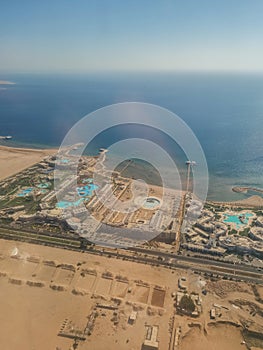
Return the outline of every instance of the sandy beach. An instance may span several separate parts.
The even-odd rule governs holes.
[[[210,203],[212,203],[216,205],[224,205],[236,207],[255,207],[255,208],[259,207],[263,207],[263,199],[261,196],[257,195],[254,195],[249,197],[238,201],[224,202],[210,201]]]
[[[23,148],[19,148],[4,146],[0,145],[0,181],[19,172],[39,162],[48,155],[54,154],[58,151],[55,149],[37,149]],[[217,201],[208,201],[214,204],[223,205],[235,206],[252,207],[263,207],[263,198],[258,195],[253,195],[248,198],[242,200],[229,202]],[[124,174],[131,177],[132,174]],[[140,166],[138,169],[140,173]],[[157,188],[157,186],[154,187]]]
[[[54,149],[38,149],[16,148],[4,146],[0,146],[0,180],[4,179],[17,173],[31,166],[36,163],[40,162],[43,158],[51,154],[53,154],[57,151]]]

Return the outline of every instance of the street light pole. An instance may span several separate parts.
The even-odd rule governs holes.
[[[190,174],[191,168],[192,167],[197,164],[196,163],[195,161],[188,160],[187,162],[186,160],[187,170],[187,180],[186,189],[186,193],[190,192],[189,191]]]

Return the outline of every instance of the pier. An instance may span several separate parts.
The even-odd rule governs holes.
[[[12,139],[12,136],[6,135],[8,136],[0,136],[0,140],[8,140]]]

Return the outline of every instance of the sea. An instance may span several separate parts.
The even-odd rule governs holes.
[[[20,147],[34,147],[39,148],[58,147],[71,127],[84,116],[98,109],[112,104],[124,102],[141,102],[153,104],[166,108],[182,118],[193,131],[201,145],[207,161],[209,173],[209,184],[208,199],[220,201],[240,200],[254,193],[240,194],[232,191],[233,186],[247,186],[263,188],[263,74],[250,73],[176,72],[112,72],[108,73],[58,74],[0,74],[0,80],[15,81],[16,85],[0,85],[0,135],[12,135],[13,139],[9,141],[1,140],[1,144]],[[186,156],[175,143],[158,135],[154,130],[148,131],[136,128],[117,127],[108,130],[96,136],[87,149],[88,154],[97,154],[100,148],[107,148],[123,138],[148,136],[151,141],[159,143],[176,161],[183,174],[186,174]],[[128,170],[136,177],[149,172],[148,180],[158,181],[150,164],[137,160]]]

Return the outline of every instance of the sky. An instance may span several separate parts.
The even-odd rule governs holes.
[[[42,72],[65,71],[72,72],[107,71],[153,71],[190,70],[263,71],[263,0],[257,0],[62,0],[47,0],[43,1],[29,0],[0,0],[0,72]]]

